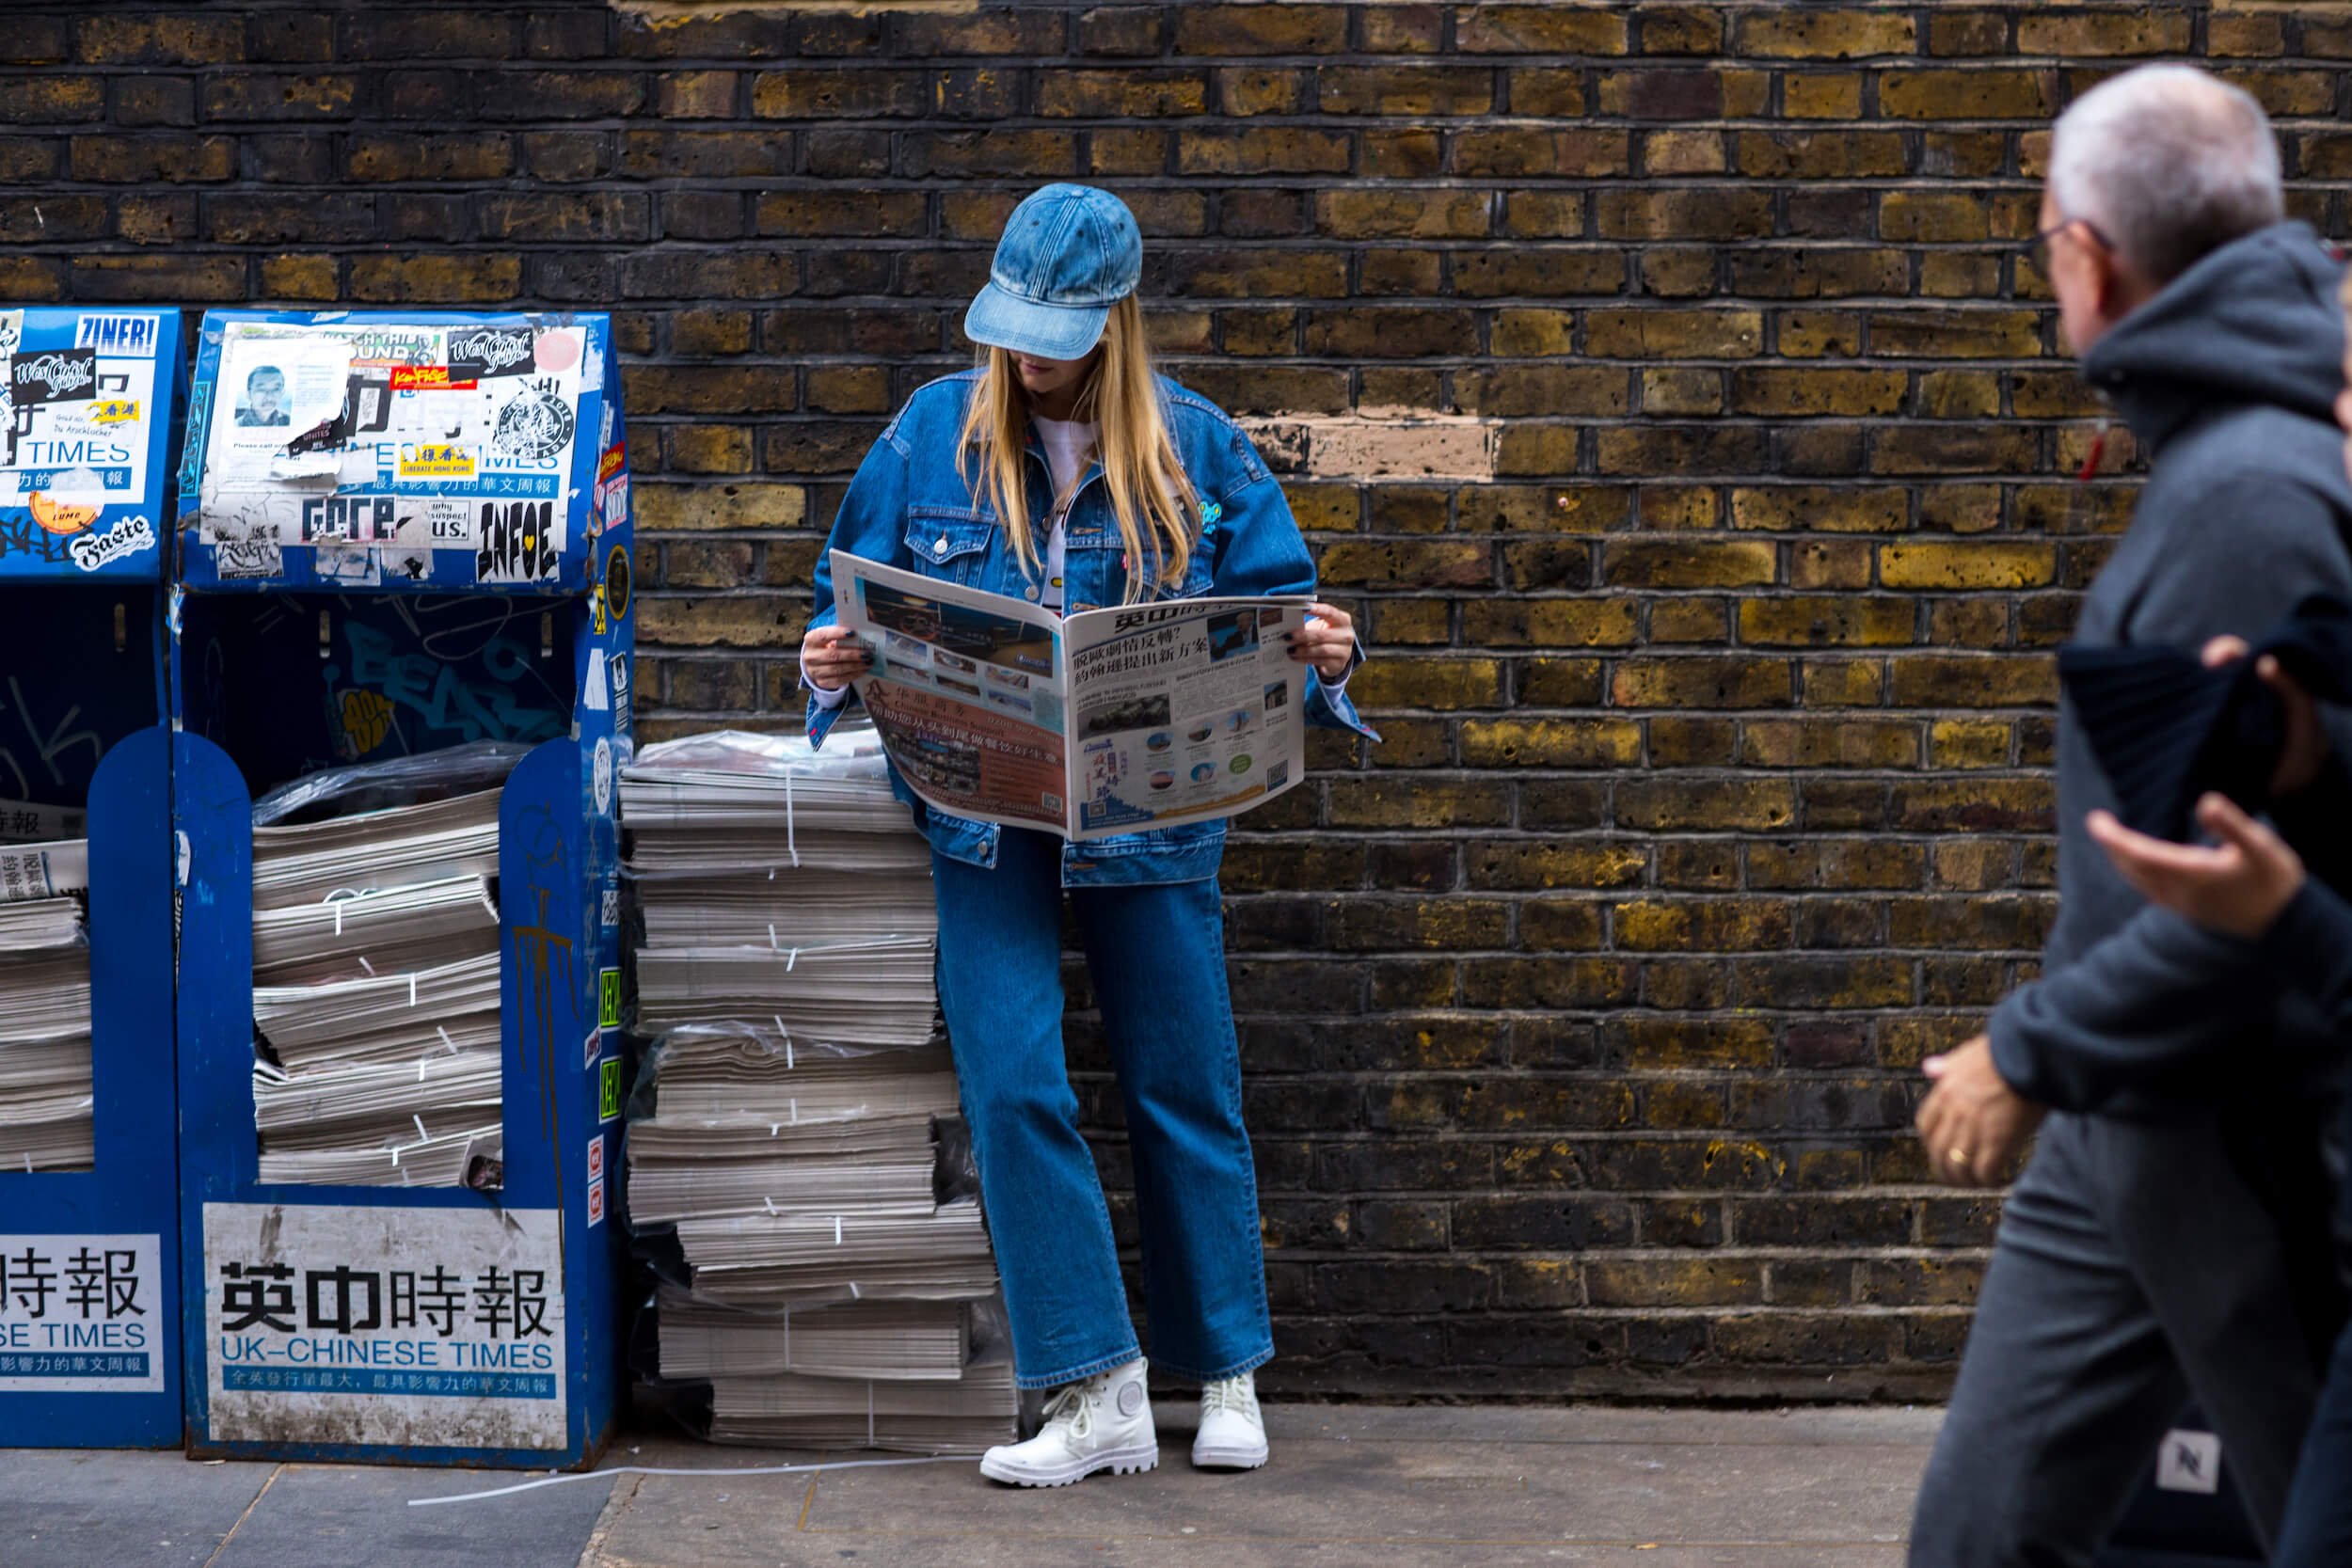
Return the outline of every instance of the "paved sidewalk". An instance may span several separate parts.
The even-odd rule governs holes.
[[[749,1471],[810,1456],[713,1448],[663,1436],[625,1437],[597,1475],[508,1496],[421,1508],[408,1500],[484,1490],[525,1479],[494,1472],[189,1462],[176,1455],[16,1450],[0,1454],[0,1553],[10,1568],[755,1568],[851,1563],[885,1568],[1062,1568],[1070,1564],[1241,1568],[1302,1561],[1399,1568],[1637,1561],[1644,1568],[1894,1568],[1938,1412],[1887,1409],[1743,1412],[1270,1406],[1275,1465],[1252,1476],[1196,1473],[1186,1464],[1191,1409],[1161,1406],[1163,1464],[1156,1473],[1034,1493],[996,1488],[961,1463],[760,1475]],[[625,1465],[690,1467],[711,1475],[639,1475]]]

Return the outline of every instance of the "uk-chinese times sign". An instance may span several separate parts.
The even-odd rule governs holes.
[[[177,1325],[162,1321],[159,1236],[148,1235],[0,1235],[0,1392],[159,1392],[164,1388],[163,1346]]]
[[[266,1440],[502,1449],[563,1447],[565,1428],[565,1346],[559,1232],[556,1212],[206,1204],[204,1267],[210,1437],[216,1441]]]

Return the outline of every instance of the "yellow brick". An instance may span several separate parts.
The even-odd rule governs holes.
[[[1551,720],[1506,719],[1465,721],[1461,731],[1462,762],[1470,767],[1596,768],[1634,766],[1641,758],[1641,725],[1627,720]]]
[[[1667,357],[1747,358],[1759,353],[1762,338],[1762,314],[1754,310],[1601,309],[1589,312],[1586,321],[1586,349],[1589,354],[1608,357]]]
[[[1848,59],[1866,56],[1914,54],[1916,48],[1915,23],[1906,13],[1855,9],[1827,10],[1813,6],[1792,6],[1750,11],[1740,18],[1737,49],[1743,55],[1765,57]]]
[[[1879,553],[1881,581],[1889,588],[1931,590],[2014,589],[2047,586],[2056,578],[2055,547],[2043,545],[1958,543],[1882,544]]]

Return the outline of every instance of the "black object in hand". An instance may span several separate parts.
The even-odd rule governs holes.
[[[2069,644],[2059,650],[2060,679],[2116,798],[2116,814],[2129,828],[2181,842],[2191,836],[2195,802],[2205,793],[2217,790],[2250,812],[2264,811],[2286,739],[2285,705],[2255,671],[2261,657],[2273,655],[2292,678],[2317,700],[2342,704],[2352,692],[2352,608],[2328,596],[2313,596],[2239,661],[2207,668],[2196,652],[2162,645],[2096,647]]]

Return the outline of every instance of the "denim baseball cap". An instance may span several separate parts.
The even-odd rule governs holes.
[[[1111,306],[1136,290],[1141,268],[1141,241],[1136,219],[1123,202],[1106,190],[1058,182],[1041,189],[1023,200],[1010,214],[993,261],[990,279],[966,312],[963,330],[971,341],[1041,358],[1066,360],[1081,358],[1099,342]]]

